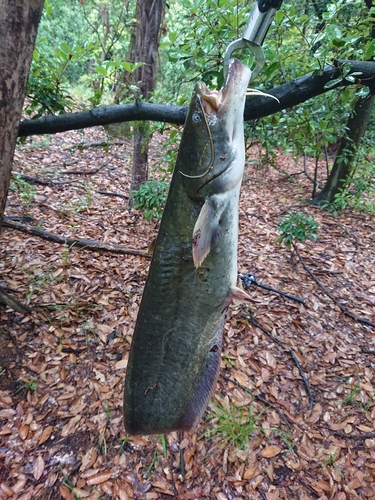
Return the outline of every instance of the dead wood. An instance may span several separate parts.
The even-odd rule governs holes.
[[[26,314],[31,312],[31,308],[27,305],[23,304],[11,296],[5,291],[3,287],[0,286],[0,303],[1,303],[9,307],[13,310],[17,312],[22,314]]]
[[[42,179],[38,177],[34,177],[27,175],[18,173],[14,173],[12,174],[16,176],[22,180],[26,181],[28,184],[33,185],[61,185],[68,184],[74,182],[78,182],[75,180],[62,181],[48,180]]]
[[[123,145],[126,143],[123,141],[117,140],[115,141],[101,141],[85,142],[81,142],[75,145],[69,147],[70,151],[72,149],[87,149],[93,147],[108,147],[114,145]]]
[[[129,196],[124,194],[119,193],[109,192],[101,190],[97,190],[96,192],[103,195],[111,196],[116,197],[120,197],[125,199],[129,199]]]
[[[283,344],[282,342],[275,337],[265,328],[256,321],[251,314],[246,316],[250,323],[258,328],[270,338],[279,346],[286,352],[290,355],[297,368],[306,387],[309,399],[309,411],[311,411],[313,407],[314,399],[312,391],[308,380],[306,375],[299,362],[294,352]]]
[[[317,284],[320,288],[339,308],[344,315],[358,322],[366,325],[375,328],[375,323],[372,322],[364,318],[359,317],[348,311],[324,286],[319,279],[315,276],[313,271],[309,269],[295,244],[293,242],[293,249],[295,253],[299,259],[302,265],[305,270],[312,278]]]
[[[67,170],[59,171],[58,173],[62,175],[93,175],[97,173],[103,168],[109,165],[106,163],[95,169],[89,170],[82,170],[84,171],[78,170],[77,171],[71,170]]]
[[[148,253],[140,250],[123,247],[119,245],[100,242],[96,240],[81,238],[74,238],[61,236],[36,228],[32,226],[26,225],[4,218],[2,226],[24,232],[31,235],[39,237],[46,240],[61,244],[80,247],[92,251],[106,251],[114,253],[126,255],[128,254],[137,255],[148,258],[152,257]]]
[[[340,437],[347,438],[355,440],[361,440],[370,439],[374,439],[375,437],[375,433],[352,434],[347,434],[343,432],[337,431],[331,431],[332,433],[333,434]]]
[[[232,383],[249,394],[255,399],[271,407],[277,412],[279,416],[288,427],[289,428],[291,427],[290,423],[281,411],[277,406],[266,399],[259,395],[257,395],[252,392],[246,387],[241,384],[235,380],[228,377],[226,375],[220,374],[220,377],[227,381]]]

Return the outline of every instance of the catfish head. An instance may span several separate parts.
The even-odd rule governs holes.
[[[182,177],[185,190],[189,198],[195,201],[202,201],[212,195],[229,191],[241,182],[244,167],[245,155],[243,129],[243,112],[247,86],[252,72],[237,59],[232,59],[229,64],[225,82],[220,91],[215,90],[210,91],[203,82],[199,82],[196,86],[189,110],[185,126],[183,141],[180,147],[177,164]]]

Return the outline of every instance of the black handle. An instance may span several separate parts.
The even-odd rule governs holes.
[[[281,5],[283,0],[258,0],[258,8],[261,13],[264,13],[270,9],[270,8],[279,9]]]

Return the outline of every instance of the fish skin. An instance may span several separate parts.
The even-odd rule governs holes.
[[[234,58],[229,66],[226,82],[219,94],[208,91],[204,84],[197,84],[188,113],[167,200],[159,230],[133,336],[125,382],[124,405],[124,421],[127,432],[134,435],[167,433],[178,430],[189,431],[196,427],[207,405],[217,379],[221,356],[222,336],[227,309],[233,298],[237,275],[238,203],[245,158],[243,127],[243,115],[246,88],[251,76],[250,70]],[[200,250],[197,257],[193,257],[196,239],[205,238]]]

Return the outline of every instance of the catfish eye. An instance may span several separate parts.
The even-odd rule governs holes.
[[[202,120],[201,116],[199,112],[195,112],[192,117],[193,122],[198,123]]]

